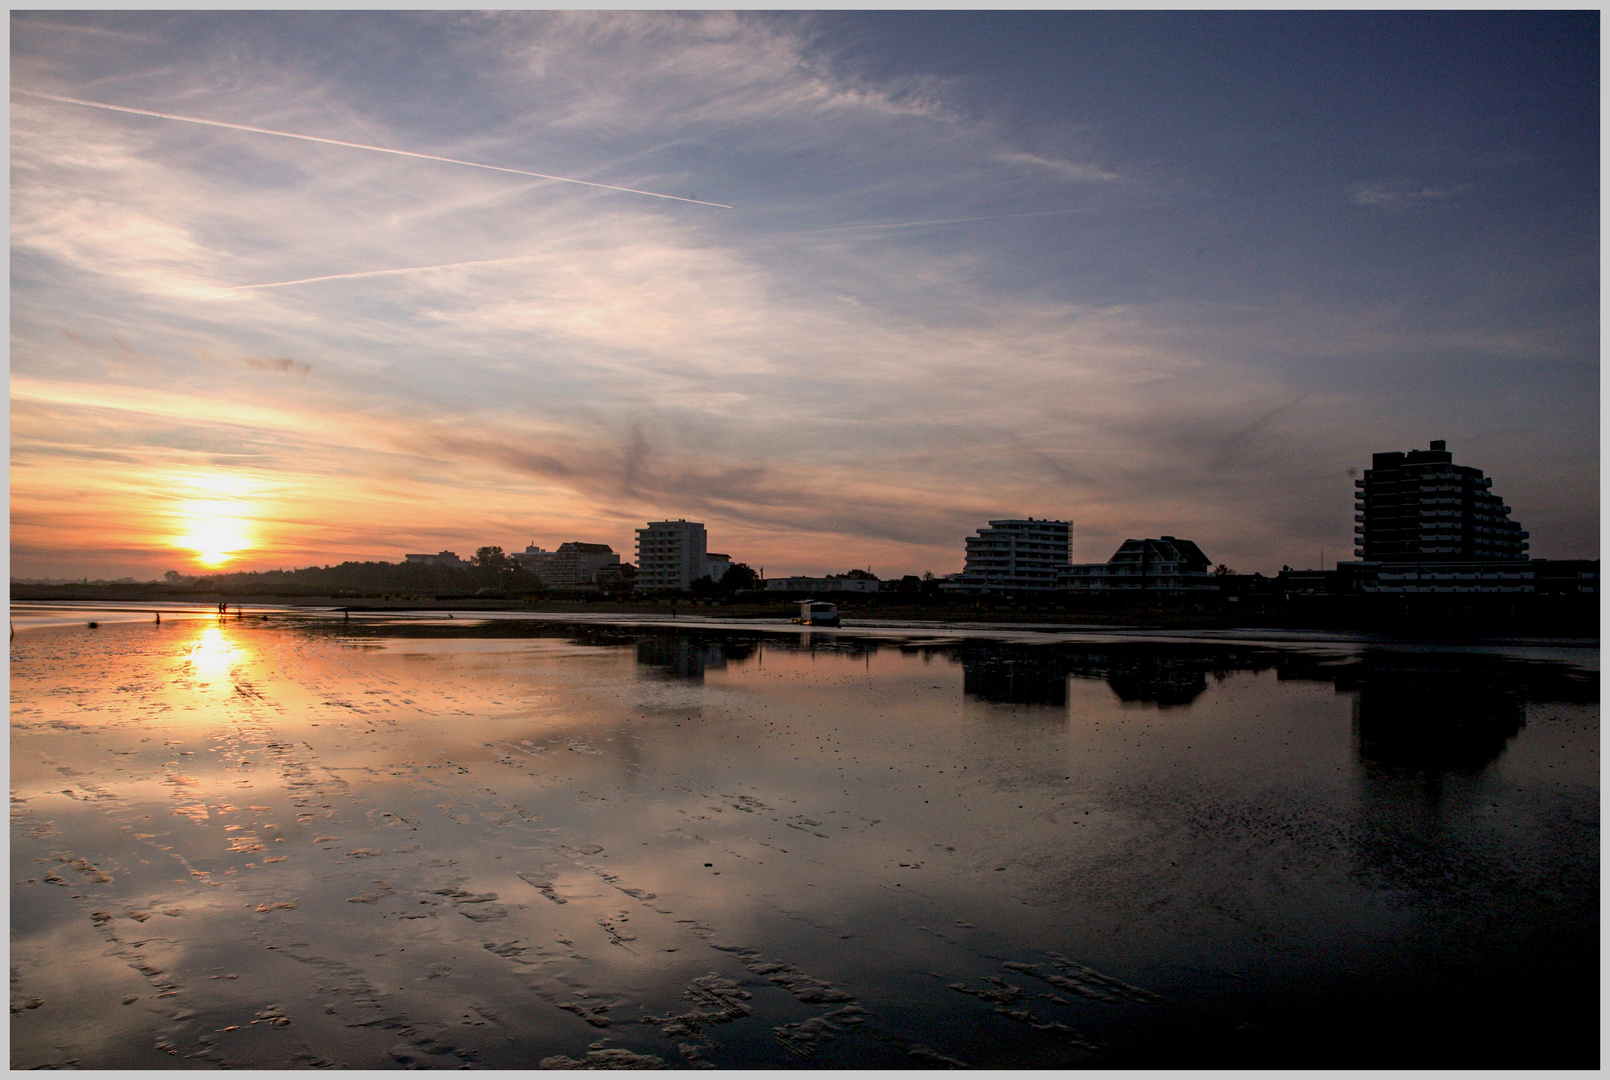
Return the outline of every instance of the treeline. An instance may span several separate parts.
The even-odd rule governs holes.
[[[555,588],[496,547],[480,548],[472,561],[457,565],[347,561],[338,565],[287,570],[216,574],[188,578],[171,571],[167,574],[167,584],[196,593],[250,596],[288,596],[431,597],[441,599],[484,597],[511,599],[537,598],[548,595],[578,595],[577,590]],[[694,583],[690,594],[696,598],[729,599],[736,593],[757,589],[761,583],[752,569],[740,562],[718,583],[705,577]],[[595,587],[580,591],[580,595],[622,600],[635,595],[635,567],[625,564],[601,569]]]
[[[215,574],[182,581],[196,592],[250,595],[333,595],[345,593],[418,596],[493,594],[521,595],[543,591],[541,579],[517,566],[486,567],[472,564],[460,567],[429,564],[348,561],[337,565],[286,570]]]

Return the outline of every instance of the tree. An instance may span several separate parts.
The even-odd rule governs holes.
[[[718,581],[712,581],[707,575],[692,583],[691,590],[695,596],[707,598],[712,597],[729,598],[737,592],[759,588],[759,577],[753,569],[742,563],[737,563],[732,565]]]
[[[631,593],[635,581],[636,567],[629,563],[623,563],[616,566],[607,566],[600,569],[595,579],[595,583],[604,595],[617,599]]]
[[[1219,563],[1212,572],[1215,577],[1224,577],[1234,575],[1235,571],[1223,563]]]
[[[500,571],[509,565],[510,561],[500,546],[484,546],[477,549],[473,560],[478,569],[495,572]]]
[[[878,581],[879,579],[869,571],[856,568],[849,571],[842,576],[847,579],[866,580]]]
[[[755,570],[743,563],[737,563],[732,565],[720,582],[722,589],[729,593],[752,590],[760,588],[761,584],[759,576]]]

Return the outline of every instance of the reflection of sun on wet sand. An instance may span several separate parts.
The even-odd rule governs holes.
[[[1264,656],[1238,670],[1219,658],[1030,654],[989,646],[795,648],[696,634],[679,643],[559,628],[456,651],[452,636],[404,638],[332,621],[229,619],[28,628],[13,645],[13,1065],[106,1067],[656,1067],[824,1067],[1083,1066],[1140,1061],[1182,1013],[1216,1016],[1225,971],[1251,1009],[1295,992],[1268,946],[1390,966],[1406,922],[1434,938],[1453,901],[1380,859],[1379,829],[1443,829],[1427,809],[1394,817],[1390,801],[1417,797],[1407,785],[1379,782],[1359,798],[1353,709],[1330,675]],[[1595,707],[1560,681],[1512,690],[1551,702],[1548,743],[1520,728],[1516,772],[1483,788],[1500,809],[1552,792],[1565,821],[1594,798],[1593,776],[1569,771],[1594,737]],[[1547,915],[1516,906],[1510,924],[1558,926],[1594,887],[1592,835],[1559,827],[1542,839],[1495,831],[1461,872],[1501,876],[1532,865],[1564,900]],[[1250,1039],[1238,1013],[1214,1039]]]

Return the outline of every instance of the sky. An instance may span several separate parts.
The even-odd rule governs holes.
[[[706,522],[710,546],[773,576],[870,568],[880,576],[961,570],[964,538],[992,517],[1072,521],[1074,562],[1104,561],[1126,537],[1177,535],[1242,573],[1352,558],[1353,480],[1377,453],[1446,440],[1456,462],[1485,469],[1543,557],[1596,557],[1599,540],[1598,12],[26,12],[11,15],[11,571],[14,576],[133,576],[299,567],[448,550],[603,541],[632,560],[635,528],[668,517]]]

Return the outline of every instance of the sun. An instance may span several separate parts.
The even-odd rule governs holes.
[[[206,566],[218,566],[233,560],[254,545],[248,522],[237,514],[229,512],[236,508],[217,504],[192,502],[185,505],[184,514],[186,531],[173,539],[175,545],[193,551],[197,562]]]
[[[219,567],[254,549],[257,543],[250,501],[216,478],[205,478],[210,482],[191,480],[192,489],[200,488],[202,496],[181,501],[174,507],[179,529],[168,541],[174,548],[191,550],[195,562],[205,567]]]

